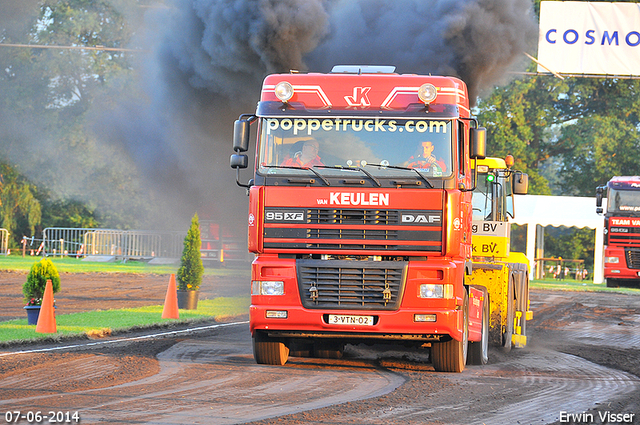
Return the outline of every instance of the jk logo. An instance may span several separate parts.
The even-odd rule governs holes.
[[[367,95],[371,88],[372,87],[354,87],[353,92],[353,96],[344,96],[345,100],[349,106],[365,106],[367,107],[371,105]]]

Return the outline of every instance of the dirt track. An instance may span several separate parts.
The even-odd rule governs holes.
[[[366,423],[375,424],[507,424],[592,423],[559,421],[560,411],[592,413],[596,421],[600,412],[635,414],[632,423],[640,424],[640,296],[533,291],[531,300],[535,318],[529,325],[531,336],[529,347],[505,355],[493,349],[489,366],[469,367],[461,374],[434,374],[426,352],[403,352],[383,347],[349,346],[344,360],[292,359],[283,367],[258,366],[253,362],[247,324],[145,340],[35,354],[7,355],[6,351],[23,350],[27,347],[0,350],[0,410],[80,410],[83,423],[241,423],[246,422],[300,424]],[[121,275],[122,290],[105,296],[98,286],[110,285],[115,276],[67,276],[57,300],[72,312],[87,308],[92,293],[72,289],[88,284],[110,309],[139,302],[136,292],[149,294],[149,287],[160,293],[144,300],[162,303],[169,277],[136,277],[130,281]],[[248,273],[241,272],[229,281],[213,280],[202,287],[213,296],[244,294]],[[0,292],[0,308],[16,297]]]

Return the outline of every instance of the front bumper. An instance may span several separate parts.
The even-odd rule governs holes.
[[[449,336],[457,340],[463,340],[463,312],[458,309],[445,310],[439,309],[403,309],[399,311],[341,310],[311,310],[300,307],[279,305],[250,305],[250,326],[252,335],[255,330],[265,330],[272,336],[312,338],[328,338],[350,340],[370,339],[375,340],[393,340],[436,341]],[[373,325],[369,326],[361,325],[338,325],[328,323],[328,314],[334,314],[354,316],[374,316]],[[414,318],[416,314],[423,315],[435,315],[435,322],[416,322]],[[286,311],[286,318],[266,318],[267,311]]]

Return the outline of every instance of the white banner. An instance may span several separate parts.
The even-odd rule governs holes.
[[[540,28],[538,51],[538,72],[552,72],[578,74],[633,75],[640,75],[640,3],[620,3],[569,1],[541,1]]]

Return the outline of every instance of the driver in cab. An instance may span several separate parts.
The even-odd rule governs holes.
[[[406,167],[410,168],[421,169],[435,176],[441,176],[446,170],[446,165],[443,158],[437,159],[433,152],[435,148],[434,144],[430,141],[423,141],[419,147],[418,153],[411,156],[405,164]]]
[[[318,157],[319,145],[318,141],[313,139],[305,140],[301,151],[296,152],[293,156],[286,159],[280,166],[290,166],[303,168],[307,168],[324,165],[319,156]]]

